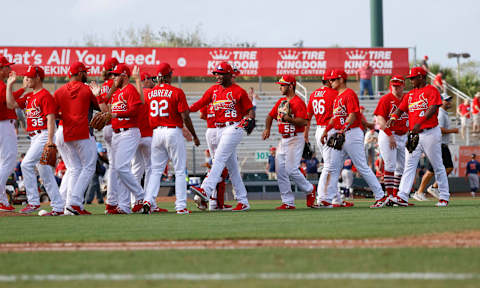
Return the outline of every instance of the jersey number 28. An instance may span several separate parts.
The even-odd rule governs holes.
[[[169,113],[165,111],[168,109],[168,101],[165,99],[159,101],[155,100],[151,101],[150,104],[150,116],[153,117],[158,117],[156,116],[164,117],[168,117],[169,115]]]

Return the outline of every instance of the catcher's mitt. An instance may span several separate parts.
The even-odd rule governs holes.
[[[255,119],[253,118],[243,118],[239,124],[238,123],[237,127],[242,128],[247,132],[247,135],[250,135],[253,130],[254,129],[256,125],[255,124]]]
[[[102,130],[106,124],[107,125],[110,122],[112,118],[112,114],[108,112],[102,112],[95,114],[91,121],[90,122],[90,127],[91,127],[98,130]]]
[[[55,144],[51,144],[49,145],[45,145],[39,162],[42,165],[49,165],[53,167],[57,166],[56,165],[57,159],[57,149]]]
[[[419,141],[419,134],[417,133],[412,133],[411,130],[408,134],[407,140],[406,147],[409,152],[409,153],[413,153],[418,145]]]
[[[290,107],[289,101],[285,100],[282,100],[279,105],[277,109],[277,120],[282,120],[285,115],[290,115],[291,112]]]
[[[342,133],[336,133],[332,135],[328,138],[327,145],[328,146],[337,150],[341,150],[345,141],[345,135]]]
[[[310,160],[312,158],[313,154],[312,149],[311,151],[311,146],[309,142],[305,142],[305,145],[303,150],[302,157],[306,160]]]

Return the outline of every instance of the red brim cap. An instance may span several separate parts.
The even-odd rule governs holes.
[[[281,77],[278,82],[276,82],[277,84],[282,85],[289,85],[291,84],[296,85],[296,80],[294,76],[289,75],[285,75]]]
[[[10,66],[15,64],[16,63],[9,62],[7,58],[3,56],[1,56],[0,59],[0,67]]]

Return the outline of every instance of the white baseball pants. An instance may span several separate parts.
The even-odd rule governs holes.
[[[345,132],[345,142],[341,150],[331,149],[329,162],[333,165],[328,165],[327,170],[332,177],[330,180],[328,185],[332,185],[337,186],[337,180],[344,163],[344,159],[349,156],[360,174],[371,188],[376,200],[383,198],[385,194],[378,180],[370,168],[367,164],[363,141],[364,139],[364,133],[360,128],[356,127]],[[331,203],[331,200],[335,195],[331,193],[332,189],[327,189],[327,195],[325,200]],[[333,129],[333,130],[332,134],[337,132]]]
[[[187,208],[187,194],[186,171],[186,153],[185,140],[181,128],[172,128],[160,126],[154,129],[151,150],[151,164],[152,170],[149,182],[147,188],[144,201],[155,202],[154,196],[157,195],[161,185],[160,180],[169,159],[172,161],[175,172],[175,192],[176,196],[175,207],[177,211],[182,210]]]
[[[107,151],[107,155],[109,162],[109,167],[107,171],[107,188],[106,203],[110,205],[114,206],[118,205],[118,199],[117,195],[118,191],[111,189],[114,187],[120,189],[124,187],[118,184],[118,177],[112,177],[112,164],[113,160],[112,155],[113,155],[112,148],[112,144],[113,130],[111,125],[108,125],[103,128],[103,134],[106,146]]]
[[[5,205],[9,205],[8,200],[6,193],[6,183],[9,177],[13,172],[16,165],[17,149],[17,136],[15,132],[14,120],[4,120],[0,122],[0,185],[0,203]]]
[[[50,198],[53,211],[63,212],[65,204],[64,200],[60,195],[58,186],[54,176],[54,172],[52,167],[48,165],[41,165],[39,163],[44,147],[48,140],[48,130],[45,129],[32,137],[31,140],[30,146],[21,164],[22,173],[24,178],[24,183],[27,196],[27,200],[30,205],[40,205],[40,199],[38,190],[37,179],[35,171],[35,166],[38,170],[39,174],[47,193]]]
[[[97,153],[96,144],[93,136],[88,137],[90,138],[66,142],[65,141],[66,155],[61,155],[67,167],[67,171],[70,170],[70,174],[68,178],[68,189],[66,205],[69,206],[78,206],[83,209],[84,198],[85,192],[93,176],[96,167]]]
[[[321,174],[318,184],[317,189],[317,202],[320,200],[325,200],[327,194],[326,190],[329,189],[332,191],[328,192],[332,195],[336,195],[336,199],[338,203],[342,202],[340,193],[338,187],[336,187],[335,183],[339,176],[340,175],[331,175],[329,176],[328,169],[325,169],[326,166],[332,164],[330,152],[333,149],[321,143],[321,137],[326,127],[321,126],[317,126],[315,137],[318,150],[322,153],[318,153],[324,162],[324,167]],[[340,161],[339,159],[334,161]],[[327,173],[322,173],[325,171]]]
[[[352,188],[354,178],[353,171],[350,169],[343,169],[341,173],[342,181],[343,186],[349,189]]]
[[[60,125],[60,127],[59,125],[55,134],[55,143],[60,154],[64,162],[66,167],[71,167],[71,165],[66,163],[69,161],[66,155],[68,150],[64,141],[63,130],[63,125]],[[67,169],[64,175],[63,175],[61,184],[59,188],[59,192],[62,198],[65,202],[66,203],[68,203],[68,194],[69,196],[68,190],[70,175],[70,169]]]
[[[405,147],[407,139],[407,134],[399,135],[393,134],[397,146],[395,149],[391,149],[390,146],[389,136],[382,130],[380,130],[378,140],[379,148],[381,156],[384,162],[384,167],[385,171],[395,172],[395,175],[402,175],[404,170],[405,162]]]
[[[247,192],[241,177],[237,157],[236,148],[246,133],[244,129],[239,127],[235,124],[222,128],[217,128],[217,132],[218,146],[215,152],[213,164],[210,172],[209,177],[205,178],[201,186],[205,191],[209,197],[212,195],[215,190],[217,185],[222,179],[221,175],[225,166],[228,169],[231,182],[236,193],[236,197],[238,202],[248,206]]]
[[[419,142],[417,147],[413,153],[407,153],[405,163],[405,170],[401,179],[399,189],[398,196],[405,201],[408,201],[410,192],[413,184],[419,159],[424,152],[429,160],[434,170],[436,180],[438,184],[438,188],[440,196],[440,199],[448,201],[450,196],[449,189],[448,180],[445,168],[443,164],[441,148],[441,130],[438,126],[420,133],[419,134]]]
[[[212,158],[212,164],[214,160],[215,161],[214,157],[218,144],[217,133],[217,128],[207,128],[205,136],[206,137],[206,141],[210,154]],[[217,204],[216,200],[212,200],[217,198],[217,191],[216,189],[212,192],[212,196],[209,201],[211,206],[212,205],[217,205]]]
[[[140,184],[135,177],[131,170],[131,162],[135,155],[141,137],[139,128],[129,128],[128,130],[118,133],[114,133],[112,137],[112,159],[110,175],[113,179],[118,179],[117,181],[113,181],[110,184],[112,190],[116,191],[118,202],[118,207],[123,211],[127,213],[131,213],[130,200],[130,192],[135,196],[135,201],[143,200],[144,192]]]
[[[144,185],[144,191],[146,191],[151,173],[151,151],[152,137],[142,137],[137,148],[134,158],[132,161],[132,172],[136,178],[139,183],[141,183],[142,176],[145,174]],[[135,198],[132,193],[132,204],[134,203],[133,199]]]
[[[295,206],[294,202],[295,198],[294,194],[291,189],[290,176],[294,182],[302,191],[309,192],[313,191],[313,185],[307,181],[304,175],[299,170],[300,163],[305,143],[303,133],[299,135],[288,138],[282,138],[278,145],[275,161],[276,161],[275,165],[277,176],[277,180],[280,192],[282,203],[292,206]]]

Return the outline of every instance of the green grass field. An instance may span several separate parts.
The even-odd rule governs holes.
[[[0,264],[0,287],[214,287],[335,287],[339,286],[360,287],[477,287],[480,280],[480,248],[425,248],[333,249],[268,248],[256,249],[133,251],[115,252],[111,251],[2,253]],[[338,239],[385,238],[436,233],[480,230],[480,200],[465,198],[452,199],[448,208],[435,208],[434,201],[418,203],[416,207],[375,209],[367,208],[372,201],[358,200],[354,208],[321,210],[302,208],[303,202],[298,202],[299,209],[292,211],[273,211],[279,201],[252,201],[252,211],[239,213],[225,212],[210,213],[196,212],[190,215],[178,215],[171,213],[156,215],[123,215],[103,216],[103,206],[95,205],[86,207],[96,215],[77,217],[0,217],[0,243],[47,242],[135,241],[160,240],[296,238],[294,239]],[[405,279],[383,279],[387,273],[469,273],[470,277],[454,280],[424,280],[412,279],[412,274]],[[132,277],[115,280],[93,280],[59,281],[62,279],[32,279],[33,275],[52,275],[89,275],[117,274]],[[9,282],[2,276],[31,275],[26,281]],[[313,273],[314,281],[305,276],[300,279],[291,279],[293,273]],[[351,279],[344,274],[335,279],[333,273],[366,273]],[[188,273],[180,278],[158,279],[176,273]],[[272,279],[266,279],[258,273],[276,273]],[[211,275],[204,279],[187,280],[191,276]],[[162,207],[173,209],[173,203],[160,203]],[[211,279],[216,273],[221,276],[219,280]],[[375,279],[375,273],[379,273],[381,279]],[[232,276],[236,279],[231,280],[223,279]]]

